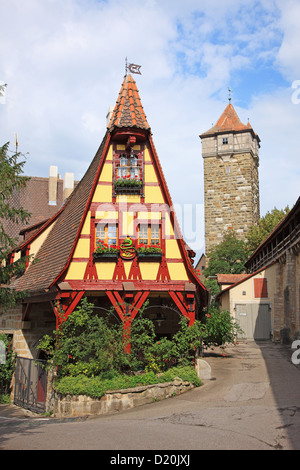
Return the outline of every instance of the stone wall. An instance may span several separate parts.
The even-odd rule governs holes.
[[[285,255],[280,257],[276,265],[276,289],[274,303],[274,340],[283,342],[284,343],[289,343],[295,339],[300,339],[300,288],[299,284],[300,274],[300,258],[299,253],[292,249],[287,249]]]
[[[245,239],[249,228],[259,220],[259,188],[257,159],[252,156],[251,153],[229,154],[210,156],[204,157],[204,180],[205,202],[205,234],[206,254],[210,249],[221,241],[224,233],[229,230],[234,230],[240,239]]]
[[[53,416],[57,418],[70,417],[80,417],[90,415],[101,415],[119,412],[141,405],[168,398],[184,393],[186,391],[190,390],[195,387],[188,382],[185,382],[178,378],[171,382],[137,387],[128,389],[113,391],[109,391],[100,399],[96,399],[82,395],[78,396],[63,396],[53,391],[51,399],[48,399],[47,411],[53,411]]]
[[[38,358],[39,351],[36,348],[39,339],[46,333],[52,333],[56,326],[54,314],[49,303],[39,304],[38,303],[32,305],[30,312],[29,319],[23,322],[23,306],[19,304],[16,307],[0,311],[0,333],[12,335],[12,345],[18,356],[28,358]]]

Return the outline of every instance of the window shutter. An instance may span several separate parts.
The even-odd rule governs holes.
[[[260,278],[256,279],[254,279],[254,297],[257,298],[267,298],[268,296],[267,282],[267,278],[258,279]]]

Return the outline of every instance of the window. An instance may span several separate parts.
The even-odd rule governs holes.
[[[160,241],[160,232],[159,225],[157,224],[141,224],[139,225],[138,238],[138,244],[151,245],[159,245]]]
[[[140,168],[138,162],[138,158],[133,152],[130,156],[124,155],[119,156],[119,161],[117,167],[117,177],[119,178],[123,178],[138,179],[140,176]]]
[[[254,297],[257,298],[266,298],[268,297],[267,278],[256,278],[258,279],[254,279]]]
[[[228,143],[228,138],[226,137],[222,139],[222,141],[223,145],[227,145]]]
[[[96,242],[101,241],[107,244],[108,246],[117,245],[117,225],[115,224],[104,224],[98,223],[96,227]]]

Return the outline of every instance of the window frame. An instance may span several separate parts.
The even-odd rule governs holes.
[[[120,193],[138,194],[144,197],[144,151],[142,148],[139,150],[131,150],[131,153],[121,150],[114,149],[113,156],[113,195],[115,196]]]
[[[161,247],[161,225],[158,221],[158,223],[153,223],[141,222],[138,224],[137,237],[137,242],[138,246],[140,245],[144,245]],[[141,231],[141,227],[143,227],[143,230],[147,230],[147,237],[145,237],[145,232],[143,232],[143,236],[141,237],[140,235]],[[154,240],[158,241],[154,243],[151,242]],[[147,239],[147,243],[145,243],[146,238]],[[157,230],[158,228],[158,232],[157,234]]]
[[[104,243],[110,247],[111,246],[116,246],[118,245],[119,235],[118,224],[114,222],[97,222],[95,225],[95,243],[97,247],[97,242],[100,241]],[[99,232],[101,229],[101,227],[104,227],[104,232],[102,228],[102,233],[104,233],[104,238],[100,236],[97,235],[98,229],[99,226]],[[113,230],[112,236],[110,236],[110,234],[109,229],[112,228]],[[115,239],[115,243],[110,243],[110,240],[114,241]],[[101,231],[100,234],[101,236]]]

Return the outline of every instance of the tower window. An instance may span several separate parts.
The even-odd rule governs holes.
[[[222,139],[222,141],[223,145],[227,145],[228,143],[228,138],[226,137]]]

